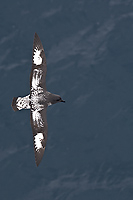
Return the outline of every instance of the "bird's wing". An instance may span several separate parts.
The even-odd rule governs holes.
[[[32,68],[30,78],[30,86],[31,90],[34,89],[38,89],[38,87],[42,88],[45,92],[46,90],[46,73],[47,69],[46,58],[43,46],[42,45],[41,41],[38,35],[36,34],[38,33],[35,33],[33,46],[32,61]]]
[[[46,84],[45,80],[47,68],[46,61],[46,59],[43,47],[41,42],[37,34],[35,33],[33,46],[32,63],[32,68],[30,78],[30,94],[31,100],[30,104],[31,108],[31,125],[33,133],[34,146],[35,156],[36,165],[38,166],[39,165],[41,161],[45,150],[47,138],[47,125],[46,112],[47,106],[40,103],[43,101],[44,93],[46,90]]]
[[[45,106],[42,110],[40,104],[40,109],[32,110],[31,111],[31,124],[33,135],[34,147],[35,157],[35,161],[37,166],[39,165],[41,161],[45,150],[47,139],[48,126],[47,123],[46,112],[47,108]]]

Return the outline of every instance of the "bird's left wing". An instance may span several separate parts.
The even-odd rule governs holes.
[[[48,124],[47,126],[46,109],[48,108],[44,107],[44,109],[41,109],[31,110],[31,124],[33,135],[34,149],[35,157],[35,161],[37,166],[39,165],[41,161],[45,150],[47,140]]]
[[[45,92],[46,90],[46,75],[47,69],[46,58],[43,46],[39,37],[37,34],[38,33],[35,33],[33,45],[32,62],[32,68],[30,78],[30,88],[31,90],[36,89],[38,89],[38,87],[42,88]]]

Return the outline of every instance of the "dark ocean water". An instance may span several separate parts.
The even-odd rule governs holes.
[[[0,99],[0,126],[1,130],[0,143],[0,199],[5,200],[99,200],[133,200],[133,0],[62,0],[36,1],[4,0],[0,6]],[[48,136],[47,147],[42,161],[39,167],[36,167],[34,157],[32,131],[30,125],[30,111],[13,112],[11,105],[12,98],[15,96],[23,96],[29,94],[29,79],[31,68],[31,61],[34,32],[37,32],[44,46],[47,60],[47,89],[52,92],[59,94],[66,100],[66,104],[57,104],[48,108],[47,115],[49,129]]]

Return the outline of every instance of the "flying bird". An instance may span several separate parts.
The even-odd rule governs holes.
[[[32,67],[30,77],[30,94],[24,97],[14,97],[12,101],[12,107],[14,111],[16,111],[24,109],[30,109],[30,119],[33,135],[34,149],[35,157],[35,161],[37,166],[39,165],[42,159],[45,150],[47,139],[48,128],[46,115],[47,107],[53,104],[60,102],[65,102],[59,95],[53,94],[47,91],[46,86],[46,73],[47,69],[46,58],[43,46],[39,37],[36,32],[35,34],[33,44],[32,63]]]

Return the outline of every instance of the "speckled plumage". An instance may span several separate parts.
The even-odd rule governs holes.
[[[46,58],[42,44],[37,34],[35,33],[33,46],[32,61],[32,68],[30,78],[30,95],[28,95],[24,97],[14,97],[12,103],[12,107],[14,111],[20,110],[23,109],[30,109],[31,111],[31,118],[30,116],[31,121],[31,125],[33,134],[34,148],[36,165],[38,166],[40,163],[42,159],[46,145],[47,139],[47,135],[48,129],[47,120],[46,116],[47,106],[54,104],[58,102],[64,102],[59,95],[53,94],[47,91],[46,88],[46,70],[47,72]]]

